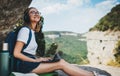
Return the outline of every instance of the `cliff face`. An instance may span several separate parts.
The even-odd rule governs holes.
[[[13,26],[18,20],[19,19],[23,16],[23,14],[24,10],[28,7],[32,0],[0,0],[0,47],[1,49],[1,45],[4,40],[5,37],[7,32],[9,32],[12,28],[13,30]]]
[[[109,64],[111,62],[118,62],[116,63],[120,64],[120,43],[119,46],[117,46],[118,43],[119,42],[120,42],[120,4],[117,5],[111,9],[111,13],[110,11],[107,15],[100,19],[100,21],[92,28],[90,30],[87,35],[87,39],[88,53],[88,58],[91,64]],[[117,47],[117,51],[116,52],[116,47]]]
[[[87,56],[90,62],[90,64],[105,64],[105,65],[111,62],[112,61],[116,61],[116,59],[114,55],[115,55],[115,51],[114,50],[118,41],[119,39],[120,41],[120,32],[108,32],[110,33],[104,32],[95,31],[93,32],[89,32],[87,35],[87,40],[88,54]]]

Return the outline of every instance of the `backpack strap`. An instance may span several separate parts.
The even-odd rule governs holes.
[[[30,42],[32,37],[32,33],[30,28],[27,26],[23,26],[29,29],[29,36],[27,42],[27,44],[25,44],[22,50],[23,50],[28,46]]]

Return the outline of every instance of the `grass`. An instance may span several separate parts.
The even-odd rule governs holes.
[[[60,37],[54,39],[54,42],[58,44],[58,49],[57,50],[62,52],[63,54],[61,57],[70,63],[77,64],[84,64],[88,63],[87,56],[87,48],[86,41],[81,41],[77,39],[80,39],[80,37],[74,36],[64,35]],[[50,44],[52,44],[53,41],[51,40],[53,39],[45,38],[46,42],[46,47],[49,48]]]

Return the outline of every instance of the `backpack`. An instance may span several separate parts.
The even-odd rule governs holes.
[[[8,49],[10,57],[9,66],[10,71],[12,72],[17,70],[17,60],[13,55],[14,48],[16,43],[18,33],[21,28],[25,27],[29,29],[29,37],[27,41],[27,44],[25,44],[22,50],[26,48],[30,42],[32,35],[30,28],[26,26],[23,26],[18,28],[14,31],[10,31],[12,32],[8,33],[7,37],[6,35],[5,43],[8,43]]]

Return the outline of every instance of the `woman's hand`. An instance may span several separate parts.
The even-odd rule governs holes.
[[[36,62],[47,61],[51,59],[50,57],[44,57],[46,58],[42,57],[39,57],[41,58],[36,58]]]

